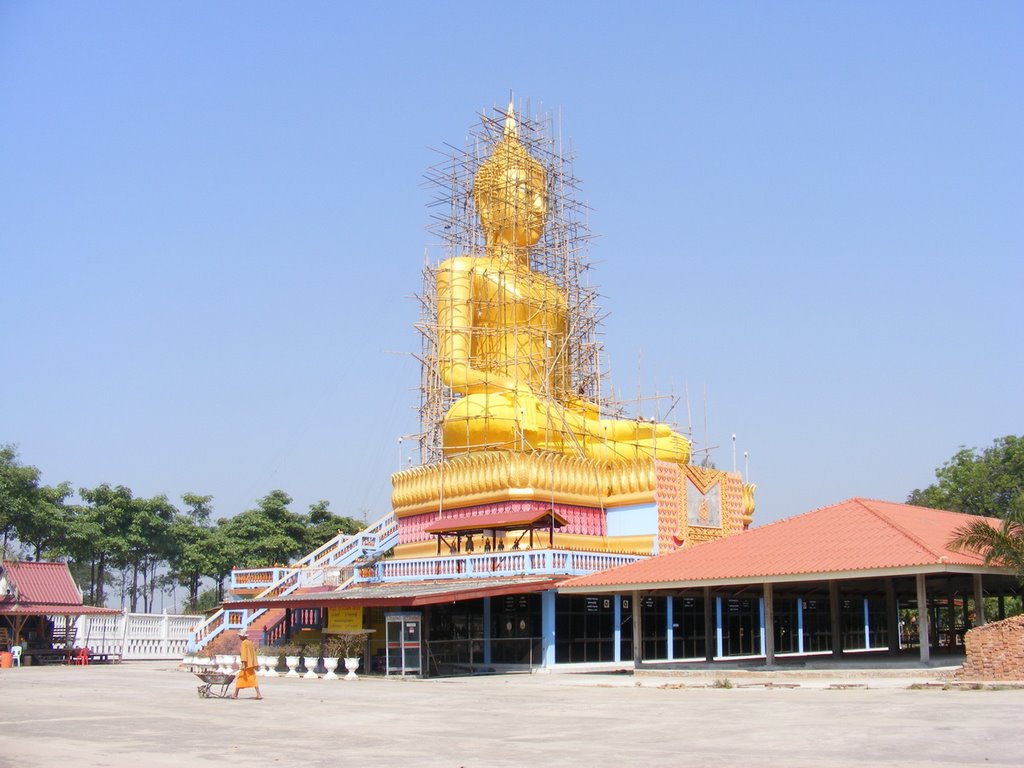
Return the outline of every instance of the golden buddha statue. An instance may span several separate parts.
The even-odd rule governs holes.
[[[569,309],[565,292],[545,275],[530,269],[530,253],[542,236],[547,212],[547,173],[519,140],[515,116],[510,104],[502,138],[474,177],[473,196],[484,232],[485,254],[456,256],[443,261],[437,272],[438,348],[441,379],[459,397],[445,416],[442,431],[443,451],[448,456],[483,451],[547,451],[601,461],[618,462],[652,458],[685,464],[690,456],[690,442],[667,425],[653,421],[602,418],[597,405],[573,395],[570,385],[572,363],[566,350]]]

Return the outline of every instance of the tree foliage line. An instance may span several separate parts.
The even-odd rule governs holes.
[[[910,504],[976,515],[980,518],[961,527],[950,544],[955,549],[971,551],[983,555],[988,563],[998,563],[1014,569],[1020,581],[1024,585],[1024,436],[1011,435],[995,439],[992,445],[982,450],[963,447],[949,460],[936,470],[936,482],[922,489],[914,489],[907,499]]]
[[[76,502],[71,482],[43,485],[39,469],[21,462],[15,446],[0,444],[0,553],[4,558],[19,557],[66,561],[83,590],[86,604],[105,605],[115,597],[131,611],[152,611],[155,596],[181,585],[187,593],[183,610],[194,611],[213,606],[223,600],[224,584],[233,567],[252,568],[284,564],[316,548],[340,532],[353,534],[365,527],[365,523],[351,517],[334,515],[325,499],[312,504],[304,515],[290,510],[293,499],[282,490],[273,490],[257,501],[255,506],[231,517],[213,518],[213,496],[185,493],[178,507],[163,494],[147,498],[135,495],[128,487],[104,483],[92,488],[78,488]],[[211,580],[214,588],[202,590]]]

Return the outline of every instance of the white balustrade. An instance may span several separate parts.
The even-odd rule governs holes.
[[[447,579],[502,577],[510,575],[556,574],[581,575],[633,562],[643,558],[637,555],[580,552],[564,550],[531,550],[522,552],[504,551],[476,554],[382,561],[377,563],[371,576],[356,575],[355,582],[380,581],[403,581],[427,578]]]

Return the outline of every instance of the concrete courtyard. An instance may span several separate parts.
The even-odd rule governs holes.
[[[944,689],[935,670],[861,670],[851,673],[709,671],[686,674],[548,674],[430,680],[363,678],[354,682],[276,678],[260,679],[265,701],[199,699],[196,677],[165,661],[104,666],[7,669],[0,671],[0,765],[4,768],[51,768],[55,766],[188,766],[225,765],[322,766],[855,766],[878,765],[923,766],[1024,765],[1024,747],[1017,735],[1024,709],[1024,688]],[[727,677],[731,688],[713,687]]]

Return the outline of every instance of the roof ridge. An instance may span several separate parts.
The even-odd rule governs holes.
[[[755,531],[764,530],[783,523],[809,516],[815,513],[845,504],[850,502],[860,500],[856,497],[852,497],[839,502],[816,507],[810,510],[793,515],[768,522],[762,525],[756,525],[740,533],[751,533]],[[730,536],[724,536],[719,539],[715,539],[714,541],[730,539]],[[714,543],[712,542],[703,542],[706,543]]]
[[[923,542],[920,538],[909,531],[908,529],[896,522],[890,517],[874,509],[866,503],[873,500],[857,497],[851,500],[854,501],[871,514],[894,529],[917,545],[926,552],[939,559],[947,558],[948,554],[945,550],[942,552],[937,552]]]

